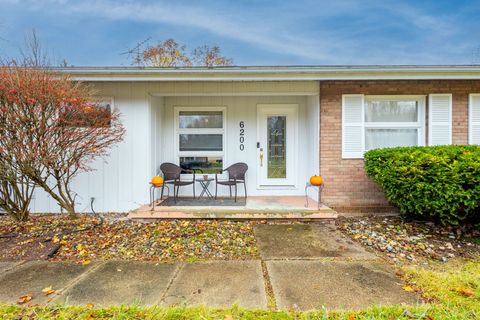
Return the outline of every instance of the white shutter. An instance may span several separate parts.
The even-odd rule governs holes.
[[[429,114],[428,125],[429,131],[428,139],[429,145],[448,145],[452,143],[452,94],[429,94]]]
[[[469,144],[475,144],[480,145],[480,94],[470,94],[469,105]]]
[[[342,95],[342,158],[346,159],[363,158],[364,148],[364,95]]]

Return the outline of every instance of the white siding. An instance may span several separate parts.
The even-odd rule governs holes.
[[[318,94],[319,90],[319,83],[316,81],[268,81],[264,82],[170,82],[158,83],[154,92],[155,95],[164,96],[201,96],[218,95],[226,96],[249,95],[253,96],[258,95],[289,95],[293,94],[300,95],[309,95]]]
[[[176,162],[173,141],[173,105],[227,105],[227,134],[228,138],[226,164],[245,160],[249,165],[248,188],[249,194],[260,194],[255,185],[256,147],[256,104],[261,103],[298,103],[300,108],[299,119],[300,126],[299,141],[300,154],[309,154],[303,160],[309,166],[299,165],[298,186],[296,190],[279,191],[280,194],[302,194],[305,181],[311,174],[319,172],[312,165],[315,152],[311,145],[318,146],[318,138],[311,134],[319,114],[313,101],[307,109],[307,95],[314,95],[318,101],[319,86],[317,81],[273,82],[138,82],[134,83],[126,82],[119,83],[103,82],[92,83],[98,91],[98,96],[113,97],[115,106],[121,112],[121,119],[126,129],[124,141],[113,148],[106,159],[98,159],[93,165],[94,171],[80,174],[72,185],[77,195],[77,211],[90,212],[90,198],[95,198],[94,207],[97,212],[123,212],[139,207],[149,201],[149,179],[158,172],[160,163],[166,161]],[[60,212],[59,206],[42,191],[38,189],[32,204],[32,212]],[[245,151],[239,152],[238,145],[239,129],[237,123],[241,120],[245,120],[246,138]]]
[[[305,179],[307,181],[311,175],[320,175],[320,120],[319,116],[320,112],[320,100],[318,95],[307,97],[307,110],[306,114],[307,118],[306,125],[306,133],[307,137],[306,142],[306,158],[300,157],[300,161],[306,161],[308,164]],[[317,201],[318,196],[318,192],[313,188],[308,188],[308,195]]]
[[[124,211],[132,209],[148,202],[148,189],[146,185],[151,174],[150,169],[150,120],[148,96],[146,85],[142,83],[96,83],[95,88],[99,90],[99,96],[110,96],[115,98],[115,108],[119,109],[122,121],[126,129],[126,134],[123,142],[112,148],[109,156],[105,159],[99,159],[91,166],[96,170],[80,174],[71,186],[77,194],[77,210],[83,212],[90,212],[90,198],[95,197],[94,207],[96,211]],[[60,212],[59,208],[53,200],[41,190],[37,190],[33,201],[32,208],[34,212]]]
[[[162,148],[164,156],[161,160],[178,163],[173,137],[174,129],[174,114],[173,107],[178,106],[227,106],[227,137],[226,152],[224,167],[236,162],[246,162],[249,167],[247,178],[247,187],[249,195],[303,195],[306,179],[319,171],[318,167],[318,161],[315,156],[318,152],[315,146],[319,146],[318,133],[318,96],[310,102],[310,106],[307,106],[307,96],[262,96],[220,97],[216,96],[186,97],[166,97],[164,118],[162,122],[163,131]],[[299,154],[299,163],[297,167],[297,173],[296,188],[272,190],[257,189],[257,178],[256,174],[257,160],[256,152],[257,136],[257,104],[274,104],[299,104],[299,135],[297,139]],[[245,147],[243,152],[239,150],[239,121],[245,121]],[[229,188],[219,187],[219,193],[226,194]],[[183,188],[185,194],[191,194],[190,188]],[[214,190],[213,183],[210,190]]]

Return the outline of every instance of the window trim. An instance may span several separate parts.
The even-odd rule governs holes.
[[[363,159],[366,151],[365,139],[366,129],[376,128],[385,129],[396,129],[413,128],[418,130],[417,146],[425,146],[426,142],[426,108],[427,95],[390,95],[386,94],[382,95],[346,94],[342,94],[342,122],[341,147],[342,145],[341,160],[356,159]],[[373,101],[417,100],[419,106],[417,122],[365,122],[366,101]],[[357,139],[360,146],[354,148],[348,138],[347,132],[350,135],[358,130],[359,139]],[[347,98],[352,98],[359,97],[358,105],[350,105],[351,101],[347,104]],[[359,108],[360,112],[353,118],[349,118],[356,113],[353,108]],[[347,107],[348,109],[349,117],[347,122]]]
[[[426,95],[365,95],[363,102],[364,104],[362,117],[363,127],[363,138],[365,142],[363,146],[363,153],[367,152],[366,143],[366,129],[417,129],[417,146],[425,146],[426,140],[425,111],[426,99]],[[365,120],[366,112],[366,105],[368,101],[411,101],[413,100],[417,101],[418,105],[417,122],[368,122]]]
[[[111,115],[115,112],[116,108],[115,104],[115,100],[114,96],[93,96],[92,102],[93,101],[97,103],[102,104],[106,103],[109,104],[110,104],[110,115]],[[111,122],[110,120],[108,126],[111,126]]]
[[[222,157],[222,167],[226,162],[226,152],[227,130],[227,106],[174,106],[174,115],[175,119],[174,124],[174,147],[175,163],[180,166],[180,157]],[[179,123],[179,117],[181,111],[221,111],[223,116],[222,121],[222,128],[180,128]],[[222,134],[222,151],[180,151],[179,138],[179,134]]]
[[[109,112],[111,116],[115,110],[115,100],[113,96],[93,96],[89,99],[89,103],[96,104],[110,104],[110,107]],[[85,124],[71,125],[70,123],[69,127],[82,128],[92,127],[91,125]],[[109,122],[104,126],[101,127],[110,127],[111,125],[111,121],[107,121]],[[63,111],[65,116],[66,115],[65,111]]]

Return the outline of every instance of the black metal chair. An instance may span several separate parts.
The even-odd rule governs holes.
[[[215,200],[217,197],[218,185],[224,185],[229,186],[230,192],[230,197],[232,197],[232,186],[235,186],[235,202],[237,202],[237,184],[242,184],[243,182],[245,194],[245,199],[247,199],[247,195],[246,182],[245,176],[249,166],[245,163],[240,162],[233,164],[225,169],[221,170],[219,173],[215,174],[215,180],[216,184],[215,189]],[[218,180],[218,174],[222,174],[224,172],[228,172],[228,180]]]
[[[190,170],[184,169],[177,165],[172,163],[161,163],[160,169],[163,174],[164,182],[161,191],[161,199],[163,199],[163,195],[165,184],[172,184],[173,186],[174,201],[176,202],[178,197],[179,187],[182,186],[186,186],[192,184],[193,186],[193,197],[195,200],[195,169]],[[193,173],[193,180],[181,180],[181,173]]]

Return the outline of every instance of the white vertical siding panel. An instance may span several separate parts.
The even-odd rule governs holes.
[[[32,202],[31,211],[31,212],[42,213],[53,213],[60,212],[60,208],[56,202],[51,198],[52,197],[40,188],[36,188]]]
[[[89,177],[88,193],[83,198],[83,210],[89,212],[91,211],[91,198],[94,198],[93,207],[95,211],[105,211],[105,173],[106,163],[110,157],[110,155],[103,158],[99,158],[94,161],[91,166],[93,170],[87,173]],[[107,97],[112,97],[114,101],[113,107],[115,107],[115,98],[111,91],[112,85],[98,83],[96,86],[97,90],[99,90],[101,96]]]
[[[305,161],[308,165],[309,170],[306,175],[306,179],[315,174],[319,175],[320,171],[320,150],[319,152],[320,143],[319,128],[320,122],[319,115],[320,117],[319,96],[317,95],[307,97],[307,119],[305,119],[305,123],[307,127],[306,131],[307,139],[307,156]],[[318,194],[315,189],[309,188],[309,196],[317,201]]]
[[[148,107],[149,117],[148,116],[149,126],[149,150],[150,154],[149,159],[149,176],[155,176],[155,167],[157,151],[156,135],[157,129],[157,114],[158,112],[157,107],[155,104],[155,98],[148,94],[150,92],[154,92],[155,88],[155,83],[148,83],[146,88],[147,92]]]
[[[123,115],[122,119],[126,129],[126,133],[124,138],[124,142],[119,147],[118,176],[118,181],[119,207],[123,208],[129,206],[132,200],[131,196],[132,194],[132,173],[133,163],[132,159],[133,151],[133,146],[137,138],[136,135],[135,117],[134,102],[132,96],[132,88],[131,83],[121,85],[121,88],[118,93],[119,96],[118,103]]]
[[[251,95],[264,93],[284,95],[286,93],[305,92],[314,93],[318,93],[319,89],[318,82],[314,81],[270,81],[248,82],[228,82],[207,81],[203,82],[162,82],[155,93],[159,95],[164,94],[171,95],[173,94],[184,95],[221,95],[223,92],[226,96],[230,96],[236,93],[242,95],[246,94]]]
[[[229,142],[225,147],[228,153],[227,164],[239,161],[246,161],[250,165],[248,189],[251,194],[261,194],[256,189],[256,134],[257,130],[256,109],[257,103],[298,103],[300,107],[300,121],[311,120],[311,111],[307,106],[307,97],[283,96],[287,92],[313,92],[318,89],[318,82],[270,82],[258,83],[236,82],[207,82],[189,83],[179,82],[139,83],[124,82],[126,83],[93,83],[94,87],[99,90],[99,95],[115,97],[115,106],[121,114],[121,120],[126,130],[124,141],[112,148],[108,157],[104,160],[98,160],[93,164],[96,171],[81,174],[75,183],[75,190],[80,194],[78,209],[90,210],[89,206],[90,198],[95,197],[95,210],[100,211],[126,211],[148,202],[148,181],[158,168],[159,164],[166,161],[176,162],[174,140],[173,105],[227,105],[227,138]],[[36,212],[58,212],[60,208],[42,190],[38,190],[32,206]],[[302,128],[299,138],[299,154],[308,154],[309,164],[313,156],[310,148],[313,137],[309,125]],[[196,92],[200,95],[205,94],[225,92],[225,96],[203,96],[153,97],[149,104],[149,93],[177,93],[182,94]],[[245,121],[246,134],[245,151],[240,154],[238,146],[239,129],[238,124],[241,120]],[[299,190],[295,191],[299,194],[303,193],[302,183],[313,170],[309,166],[299,170]],[[253,92],[270,93],[272,96],[255,96]],[[230,96],[235,93],[249,95],[237,96]],[[272,95],[276,92],[282,93],[277,96]]]
[[[150,127],[149,118],[148,102],[145,83],[133,83],[131,93],[131,108],[133,112],[132,121],[133,132],[131,137],[133,142],[130,148],[130,166],[128,170],[131,183],[131,187],[129,190],[129,195],[130,201],[129,205],[133,207],[141,205],[148,201],[148,183],[150,167],[149,155],[150,157],[149,144]]]
[[[106,211],[121,211],[119,200],[120,181],[119,174],[119,151],[121,147],[126,142],[122,141],[122,142],[114,146],[110,149],[109,156],[105,159],[103,177],[103,208],[97,209],[97,203],[95,203],[95,209],[105,212]],[[125,84],[120,85],[111,83],[103,89],[103,94],[114,97],[114,107],[120,114],[120,119],[125,127],[125,118],[124,111],[121,104],[121,98],[119,95],[119,91],[123,89],[122,86],[125,87]]]

